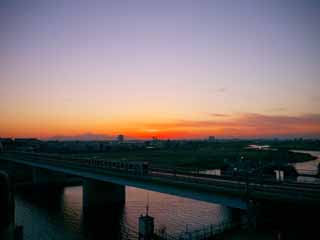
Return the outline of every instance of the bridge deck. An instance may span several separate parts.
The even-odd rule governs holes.
[[[273,181],[269,179],[254,178],[238,179],[230,177],[208,176],[204,174],[173,173],[163,169],[151,169],[147,174],[139,175],[123,171],[118,171],[99,167],[86,164],[83,162],[70,159],[58,158],[48,155],[34,155],[26,153],[0,153],[0,159],[14,162],[26,165],[74,175],[86,178],[126,185],[180,196],[213,203],[222,203],[227,206],[246,209],[246,199],[249,197],[254,199],[263,200],[300,203],[307,204],[320,204],[320,185],[309,183],[303,183],[290,180],[281,182]]]

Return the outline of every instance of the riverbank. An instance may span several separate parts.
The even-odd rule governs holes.
[[[290,140],[272,141],[264,141],[264,144],[268,144],[269,145],[273,148],[288,150],[288,149],[293,150],[315,151],[320,151],[320,140],[318,139],[294,139]]]

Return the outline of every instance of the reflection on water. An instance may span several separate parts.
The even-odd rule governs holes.
[[[311,155],[317,157],[317,159],[310,161],[295,163],[293,164],[299,173],[303,174],[305,173],[314,175],[317,174],[318,169],[318,165],[320,162],[320,151],[294,151],[292,152],[306,153]],[[300,182],[307,182],[316,183],[320,183],[320,179],[319,178],[303,176],[299,176],[297,180]]]
[[[306,153],[311,155],[317,157],[317,159],[311,161],[296,163],[294,165],[298,170],[299,172],[299,168],[302,172],[303,170],[312,171],[317,171],[318,164],[320,163],[320,151],[294,151],[292,152]]]
[[[60,192],[56,190],[53,194],[51,191],[46,192],[34,190],[30,191],[20,192],[16,195],[16,223],[24,225],[25,239],[118,239],[121,232],[123,240],[127,237],[132,238],[136,235],[138,224],[138,219],[141,213],[145,213],[145,208],[149,197],[149,214],[155,218],[155,228],[166,228],[168,233],[177,236],[185,229],[187,223],[190,230],[197,229],[209,224],[218,224],[225,221],[231,217],[231,211],[227,208],[220,205],[212,204],[145,190],[129,187],[126,188],[126,202],[124,207],[119,209],[102,209],[97,213],[83,214],[82,209],[82,187],[67,187]]]

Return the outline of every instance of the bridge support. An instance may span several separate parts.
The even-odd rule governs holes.
[[[259,214],[258,211],[259,208],[257,202],[254,202],[256,201],[250,199],[247,203],[247,227],[249,231],[255,231],[257,227]]]
[[[102,208],[107,208],[119,206],[123,206],[125,202],[125,186],[107,182],[103,182],[91,180],[84,180],[83,185],[83,209],[84,211],[97,209]]]
[[[4,172],[0,172],[0,239],[7,240],[14,240],[15,222],[14,202],[14,198],[12,188],[9,181],[8,175]]]

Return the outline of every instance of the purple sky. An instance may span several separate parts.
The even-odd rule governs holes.
[[[252,114],[281,117],[302,117],[320,114],[320,1],[296,0],[220,0],[193,0],[97,1],[67,0],[53,1],[45,0],[15,1],[0,2],[0,107],[1,111],[0,136],[43,136],[89,132],[107,134],[119,131],[134,133],[142,131],[147,124],[180,123],[181,119],[189,121],[209,121],[224,114],[227,121]],[[167,129],[144,129],[148,131],[170,131]],[[320,125],[313,131],[320,131]]]

